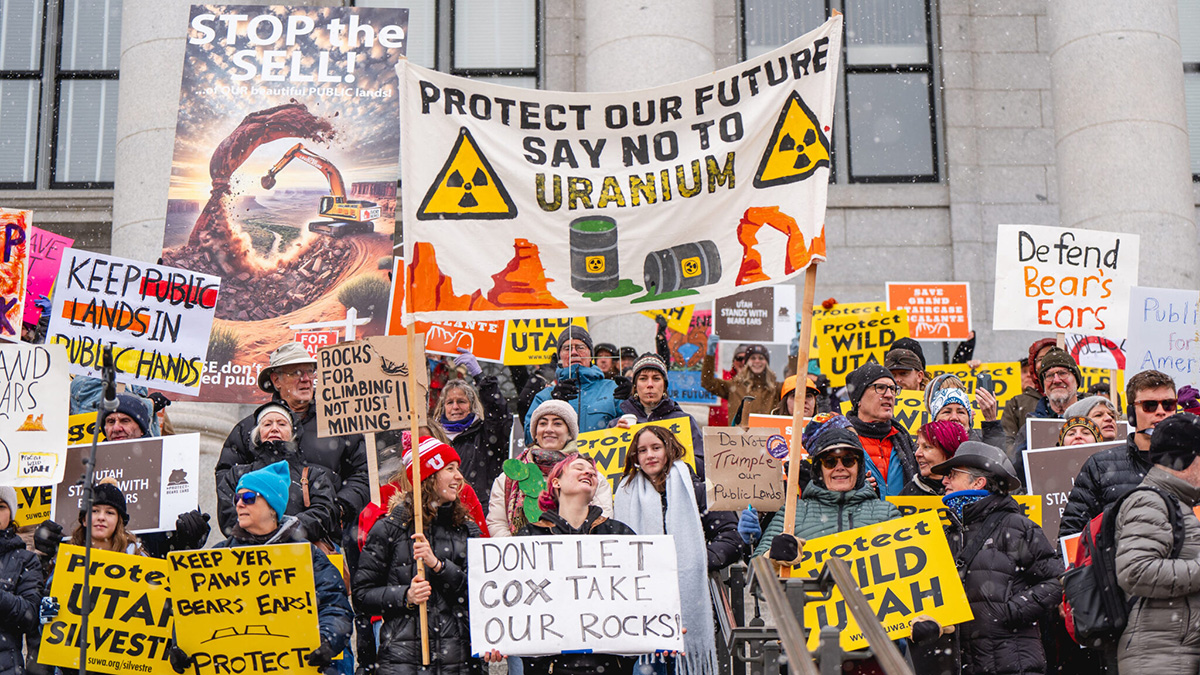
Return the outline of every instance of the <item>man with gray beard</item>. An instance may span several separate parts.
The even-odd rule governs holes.
[[[1073,357],[1065,351],[1056,347],[1047,351],[1038,364],[1037,375],[1042,385],[1043,396],[1029,418],[1062,418],[1067,408],[1079,401],[1079,386],[1082,379],[1081,371]],[[1012,460],[1017,469],[1018,476],[1024,475],[1023,464],[1023,457],[1028,441],[1023,427],[1018,433],[1014,443]]]

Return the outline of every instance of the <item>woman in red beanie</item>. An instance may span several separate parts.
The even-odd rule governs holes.
[[[925,423],[917,433],[918,442],[915,454],[920,472],[900,491],[900,496],[943,496],[946,490],[942,484],[942,476],[933,473],[931,468],[953,457],[960,444],[968,440],[968,436],[964,426],[953,420],[942,420]]]

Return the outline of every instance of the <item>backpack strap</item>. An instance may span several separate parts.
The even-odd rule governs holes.
[[[956,563],[960,576],[965,574],[974,559],[993,535],[1006,515],[1004,511],[996,510],[989,514],[979,527],[980,535],[975,536],[956,558]]]

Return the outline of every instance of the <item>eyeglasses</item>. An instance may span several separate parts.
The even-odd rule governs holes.
[[[746,358],[745,354],[738,354],[734,356],[733,357],[732,361],[737,362],[744,362]]]
[[[840,464],[847,468],[853,468],[857,463],[856,456],[848,454],[834,456],[825,456],[820,458],[820,462],[824,468],[832,470]]]
[[[1165,399],[1161,400],[1144,400],[1135,402],[1135,405],[1139,405],[1144,413],[1154,413],[1158,408],[1160,404],[1165,412],[1172,413],[1176,411],[1178,402],[1177,399]]]
[[[889,385],[881,383],[876,383],[868,386],[869,388],[874,390],[878,395],[882,396],[890,392],[894,395],[898,395],[903,389],[897,385]]]
[[[951,469],[950,472],[952,474],[956,472],[962,473],[967,476],[968,480],[974,480],[980,477],[976,474],[968,470],[956,467]]]
[[[1055,380],[1066,380],[1068,376],[1073,377],[1073,373],[1069,370],[1060,368],[1061,369],[1054,369],[1047,371],[1044,375],[1044,379],[1048,381]]]
[[[292,378],[297,378],[306,377],[311,379],[315,376],[316,368],[296,368],[298,369],[286,370],[282,370],[278,371],[281,376]]]
[[[235,507],[239,502],[247,505],[251,505],[255,503],[259,495],[255,492],[251,491],[247,491],[235,495],[234,500]]]

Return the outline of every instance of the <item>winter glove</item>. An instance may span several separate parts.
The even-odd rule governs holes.
[[[57,616],[60,610],[60,606],[58,600],[53,597],[50,596],[42,598],[39,609],[39,618],[42,625],[52,622]]]
[[[192,550],[202,548],[210,533],[210,515],[197,509],[179,515],[176,521],[174,534],[171,538],[171,550]]]
[[[931,620],[917,620],[912,623],[911,628],[911,637],[914,643],[918,645],[922,645],[930,643],[940,637],[941,631],[939,624],[935,621]]]
[[[153,410],[155,414],[172,404],[172,401],[164,395],[157,392],[149,393],[148,397],[153,403]]]
[[[798,334],[789,342],[789,352],[788,350],[789,357],[794,357],[798,356],[799,352],[799,345],[800,335]]]
[[[63,530],[62,526],[52,520],[44,520],[37,528],[34,535],[34,541],[35,549],[52,559],[55,557],[59,546],[63,538]]]
[[[187,668],[195,664],[193,657],[183,650],[172,640],[169,647],[168,654],[170,663],[173,670],[181,675],[186,672]]]
[[[305,658],[307,665],[317,668],[321,668],[330,664],[337,654],[332,647],[327,642],[322,641],[321,645],[315,650],[309,653]]]
[[[467,350],[463,348],[458,348],[459,355],[455,357],[454,362],[456,366],[464,367],[469,375],[473,377],[477,376],[483,372],[478,363],[476,357]]]
[[[775,561],[783,563],[789,563],[795,560],[799,555],[799,542],[792,534],[780,533],[773,538],[768,555],[768,557]]]
[[[551,393],[551,398],[562,401],[571,401],[579,397],[580,391],[578,381],[573,378],[566,378],[558,381]]]
[[[737,531],[745,543],[752,546],[761,538],[762,532],[757,511],[752,506],[748,506],[741,514],[737,527]]]
[[[616,386],[613,394],[614,400],[619,401],[625,400],[630,398],[632,394],[633,384],[630,378],[618,375],[612,378]]]
[[[709,356],[716,356],[717,346],[720,338],[717,334],[713,333],[707,339],[707,347],[706,354]]]

